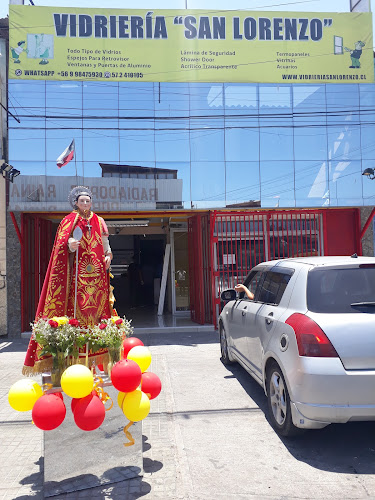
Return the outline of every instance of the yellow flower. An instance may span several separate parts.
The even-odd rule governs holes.
[[[120,317],[118,316],[113,316],[112,315],[111,320],[114,325],[119,318],[120,320]]]
[[[66,317],[65,316],[61,317],[56,317],[56,316],[52,318],[53,320],[57,322],[59,326],[66,325],[64,324],[68,323],[69,319]]]

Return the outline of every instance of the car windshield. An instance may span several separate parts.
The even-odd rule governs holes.
[[[320,268],[314,269],[309,272],[307,284],[307,305],[309,310],[313,312],[324,313],[359,313],[364,312],[371,313],[375,313],[375,267],[363,266],[358,266],[354,268],[348,268],[326,269]]]

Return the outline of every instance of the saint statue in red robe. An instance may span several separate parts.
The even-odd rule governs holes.
[[[41,317],[48,318],[66,316],[73,318],[76,310],[75,317],[83,328],[95,325],[103,318],[109,318],[112,314],[113,302],[110,298],[109,268],[112,256],[108,240],[108,230],[104,220],[91,211],[92,195],[89,189],[81,185],[72,190],[69,196],[69,200],[75,210],[63,219],[58,228],[36,314],[36,320]],[[38,357],[42,347],[31,337],[24,364],[23,374],[28,375],[48,371],[52,365],[52,356],[46,356]],[[102,350],[95,353],[88,353],[87,357],[94,359],[98,363],[102,362],[106,351]],[[78,241],[73,236],[73,230],[78,227],[82,230],[82,238]],[[76,285],[76,261],[78,257],[77,288]]]

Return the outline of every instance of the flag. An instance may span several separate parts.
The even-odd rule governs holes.
[[[57,162],[57,166],[60,168],[64,166],[68,163],[74,158],[75,148],[75,143],[74,138],[71,143],[57,159],[56,162]]]

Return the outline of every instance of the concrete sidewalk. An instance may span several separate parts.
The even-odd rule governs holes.
[[[143,441],[143,458],[144,476],[113,484],[74,493],[69,493],[53,497],[57,499],[96,498],[111,498],[134,499],[142,497],[153,499],[183,499],[188,497],[181,479],[175,433],[172,416],[173,410],[172,391],[164,356],[159,352],[160,348],[150,347],[153,356],[150,370],[161,378],[163,389],[159,397],[151,402],[151,413],[142,423]],[[17,412],[10,407],[7,398],[8,390],[13,383],[23,378],[21,371],[28,342],[27,340],[11,341],[3,340],[0,344],[0,422],[2,461],[2,473],[4,480],[0,485],[0,500],[26,499],[30,498],[43,499],[43,433],[31,423],[31,412]],[[149,335],[137,335],[148,345]],[[37,382],[41,383],[41,377],[33,377]],[[171,342],[174,334],[167,334]],[[124,446],[120,441],[119,446]]]
[[[24,341],[13,341],[1,340],[0,345],[0,404],[1,470],[2,480],[0,484],[0,498],[5,500],[34,498],[42,499],[43,477],[42,473],[43,465],[43,452],[42,443],[43,433],[31,423],[31,412],[18,412],[13,410],[8,403],[8,392],[11,385],[24,377],[21,372],[28,342]],[[41,376],[33,379],[41,384]]]
[[[152,403],[150,415],[143,421],[143,451],[144,477],[54,497],[58,499],[135,499],[143,497],[147,499],[226,500],[282,500],[298,499],[331,500],[375,498],[375,422],[355,422],[342,425],[331,425],[319,431],[310,431],[296,439],[281,439],[267,422],[267,401],[262,389],[239,365],[226,367],[221,364],[217,331],[199,333],[139,335],[152,352],[153,359],[151,369],[162,379],[163,391]],[[0,487],[0,499],[31,498],[42,498],[42,433],[31,424],[29,414],[21,414],[13,411],[6,400],[8,389],[12,383],[21,378],[20,371],[26,344],[20,342],[6,345],[0,351],[1,401],[2,470],[4,479]]]

